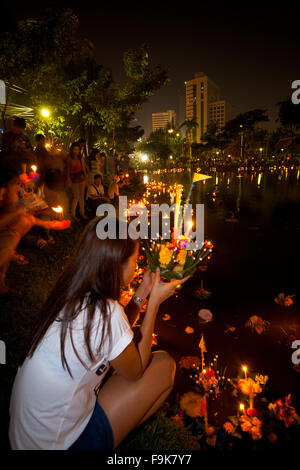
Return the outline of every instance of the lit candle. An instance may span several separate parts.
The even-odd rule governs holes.
[[[243,403],[242,402],[239,406],[240,411],[244,413],[245,415],[245,407]]]
[[[58,218],[62,220],[64,219],[64,215],[62,206],[57,206],[59,207],[52,207],[52,210],[58,214],[59,214]]]
[[[36,165],[32,165],[31,168],[33,171],[33,173],[36,173],[37,167]]]
[[[243,370],[245,374],[245,378],[247,381],[247,366],[242,366],[242,370]]]

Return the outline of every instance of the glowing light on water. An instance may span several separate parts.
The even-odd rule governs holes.
[[[258,178],[258,186],[260,186],[262,175],[262,173],[259,173]]]

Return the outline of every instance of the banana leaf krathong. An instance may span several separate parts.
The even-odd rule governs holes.
[[[194,274],[198,265],[203,262],[205,258],[209,257],[212,251],[213,245],[210,241],[205,241],[199,250],[186,250],[186,246],[189,240],[183,236],[179,239],[172,239],[172,242],[165,240],[152,240],[146,243],[144,248],[150,269],[152,272],[156,272],[157,266],[160,270],[161,276],[166,279],[183,279],[185,276]]]

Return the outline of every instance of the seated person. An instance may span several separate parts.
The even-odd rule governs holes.
[[[119,188],[118,183],[120,179],[119,178],[116,174],[115,176],[111,177],[110,182],[108,189],[108,196],[111,201],[117,201],[117,200],[119,196]]]
[[[94,177],[94,181],[93,183],[89,185],[86,196],[87,202],[88,207],[90,208],[94,215],[99,204],[107,202],[109,202],[108,198],[104,196],[104,188],[102,184],[102,178],[100,174],[96,174]]]
[[[63,224],[60,224],[55,221],[43,221],[26,212],[21,208],[17,208],[18,197],[18,193],[20,186],[20,182],[18,174],[13,170],[5,168],[0,170],[0,295],[11,292],[17,294],[17,293],[8,287],[5,281],[6,277],[6,273],[9,267],[11,261],[15,260],[20,264],[27,264],[26,260],[20,255],[16,253],[16,249],[22,237],[26,235],[31,230],[33,226],[38,226],[44,229],[56,229],[60,230],[68,227]]]

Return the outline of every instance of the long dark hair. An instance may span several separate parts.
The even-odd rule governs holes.
[[[98,321],[98,327],[102,322],[102,337],[97,351],[100,351],[104,337],[111,334],[110,321],[110,312],[108,306],[108,299],[119,300],[121,292],[122,276],[122,265],[134,252],[137,241],[130,238],[122,239],[98,239],[95,229],[100,218],[96,217],[86,227],[78,244],[75,254],[64,271],[59,278],[48,298],[43,308],[40,316],[28,342],[22,362],[27,356],[31,357],[42,340],[51,324],[56,320],[61,324],[60,336],[61,356],[62,365],[72,375],[65,356],[65,341],[68,332],[76,356],[85,367],[87,366],[78,354],[73,340],[71,324],[85,307],[86,311],[86,322],[84,328],[84,336],[87,354],[93,363],[95,359],[90,342],[96,309],[97,307],[100,313]],[[119,223],[117,218],[116,223],[117,234],[119,229]]]
[[[74,147],[79,147],[80,151],[78,156],[76,157],[79,158],[81,161],[81,147],[79,143],[80,142],[73,142],[70,147],[69,151],[69,155],[73,160],[74,156]]]

